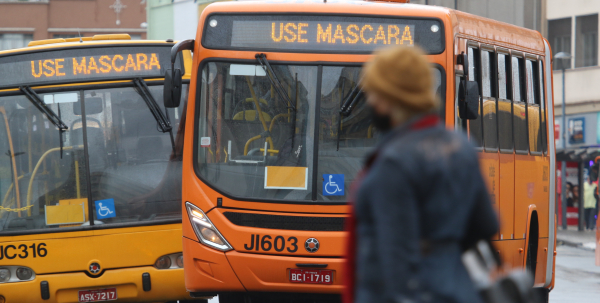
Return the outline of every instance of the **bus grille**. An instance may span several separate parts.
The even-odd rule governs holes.
[[[344,217],[315,217],[293,216],[274,215],[247,213],[231,212],[225,212],[224,214],[227,219],[234,224],[240,226],[273,229],[289,230],[312,231],[344,231]]]

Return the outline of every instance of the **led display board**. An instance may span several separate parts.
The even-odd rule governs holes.
[[[165,70],[170,68],[170,55],[171,45],[164,46],[122,47],[82,48],[68,49],[38,52],[0,57],[0,87],[17,87],[23,85],[33,85],[104,80],[123,79],[141,77],[145,78],[158,77],[164,77]]]
[[[436,19],[381,18],[377,17],[293,15],[227,15],[213,14],[208,17],[206,21],[203,46],[215,49],[237,49],[296,52],[366,53],[370,53],[379,48],[390,46],[411,46],[418,45],[430,54],[443,52],[444,48],[443,23]]]

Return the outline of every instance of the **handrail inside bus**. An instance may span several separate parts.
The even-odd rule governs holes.
[[[31,203],[31,193],[34,179],[37,172],[37,171],[45,159],[50,153],[61,150],[71,150],[75,148],[82,148],[85,146],[81,145],[77,145],[79,146],[70,146],[53,148],[48,150],[41,156],[36,165],[31,175],[28,187],[27,193],[26,206],[29,207]],[[31,216],[31,208],[28,208],[28,216]],[[79,193],[79,188],[78,191]]]

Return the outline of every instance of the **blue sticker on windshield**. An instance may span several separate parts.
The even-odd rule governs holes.
[[[323,196],[341,196],[345,195],[344,186],[344,174],[323,174]]]
[[[105,219],[109,218],[116,217],[116,212],[114,203],[114,199],[110,198],[112,199],[108,199],[95,201],[96,215],[97,219]]]

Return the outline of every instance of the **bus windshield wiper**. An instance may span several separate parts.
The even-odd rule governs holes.
[[[57,104],[59,112],[59,116],[49,107],[48,107],[35,91],[29,86],[21,86],[20,89],[30,101],[40,112],[44,113],[49,121],[59,129],[59,138],[60,154],[61,160],[63,153],[63,144],[62,135],[64,131],[68,130],[68,126],[61,120],[60,115],[60,105]]]
[[[51,108],[47,106],[35,91],[28,86],[23,86],[19,88],[38,110],[46,115],[48,119],[62,132],[68,130],[68,127],[61,119]]]
[[[340,115],[342,115],[345,117],[349,116],[363,94],[363,91],[361,87],[361,83],[359,82],[356,86],[346,98],[340,109]]]
[[[171,123],[168,115],[168,111],[166,109],[164,114],[154,98],[150,92],[146,83],[142,78],[137,78],[133,81],[139,91],[138,92],[147,105],[152,114],[156,121],[162,133],[169,132],[173,151],[175,151],[175,146]]]
[[[265,71],[271,83],[281,98],[288,103],[288,107],[295,111],[296,111],[295,105],[291,101],[285,92],[281,83],[277,77],[266,57],[265,53],[261,53],[254,56]]]
[[[363,94],[363,91],[361,87],[361,82],[359,81],[355,87],[350,93],[344,100],[343,104],[341,106],[339,111],[340,115],[338,121],[338,128],[336,144],[337,146],[337,151],[339,151],[339,145],[341,129],[341,122],[343,117],[348,117],[351,113],[354,108]]]

